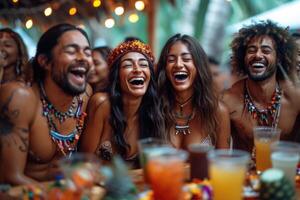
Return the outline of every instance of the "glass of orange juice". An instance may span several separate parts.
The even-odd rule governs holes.
[[[262,126],[256,126],[258,127],[254,127],[253,131],[254,137],[255,150],[256,168],[257,172],[260,173],[272,167],[271,156],[271,144],[279,140],[280,136],[281,130],[277,128]]]
[[[247,165],[250,159],[250,155],[248,152],[239,150],[213,150],[208,152],[209,168],[209,175],[211,179],[211,182],[213,190],[213,194],[214,200],[222,200],[226,199],[237,200],[243,200],[243,187],[246,173],[247,169]]]
[[[165,200],[182,200],[182,189],[185,177],[185,170],[184,165],[186,158],[187,160],[188,153],[182,150],[178,150],[170,147],[162,147],[160,148],[152,149],[152,151],[148,153],[148,160],[146,165],[149,182],[154,195],[154,199]]]

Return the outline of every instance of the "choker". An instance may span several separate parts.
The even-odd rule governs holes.
[[[257,120],[259,126],[270,126],[274,128],[276,128],[278,124],[280,112],[281,103],[282,91],[278,83],[276,83],[276,87],[271,99],[271,101],[267,107],[266,109],[259,109],[256,107],[250,94],[247,82],[245,82],[245,86],[244,101],[245,107],[252,117]]]
[[[40,83],[40,92],[41,100],[43,107],[43,114],[47,119],[49,130],[49,134],[52,140],[56,145],[61,153],[62,155],[70,157],[72,153],[77,151],[77,144],[81,134],[83,130],[84,120],[86,113],[82,111],[83,101],[81,97],[79,96],[74,97],[71,105],[67,112],[62,112],[58,111],[48,99],[46,95],[45,90],[42,83]],[[76,118],[76,127],[71,133],[67,134],[61,134],[58,132],[56,124],[54,122],[53,117],[57,118],[61,124],[63,122],[68,118]]]

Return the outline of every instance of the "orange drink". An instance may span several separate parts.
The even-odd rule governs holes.
[[[161,200],[182,200],[182,188],[184,181],[185,175],[184,162],[187,157],[187,153],[183,151],[170,148],[159,148],[149,154],[148,161],[146,166],[148,175],[148,181],[149,181],[154,194],[154,199]]]
[[[256,168],[258,172],[261,172],[272,167],[271,158],[271,144],[279,140],[280,134],[280,129],[269,127],[258,126],[253,129],[254,131],[254,138],[256,161]]]
[[[247,164],[250,158],[250,154],[244,151],[234,150],[215,150],[208,153],[209,165],[209,173],[213,190],[213,200],[222,200],[226,199],[235,200],[243,200],[243,186],[247,169]]]

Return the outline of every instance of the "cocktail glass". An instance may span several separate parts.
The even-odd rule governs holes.
[[[141,167],[143,170],[144,178],[144,182],[146,183],[148,182],[147,177],[147,171],[146,166],[145,168],[148,158],[148,153],[152,151],[154,149],[162,147],[171,147],[165,140],[157,138],[149,137],[150,138],[145,138],[138,141],[138,145],[140,154],[140,163]]]
[[[292,183],[293,185],[295,182],[295,177],[298,163],[300,159],[300,144],[298,143],[293,142],[279,141],[280,142],[276,142],[271,145],[272,155],[271,153],[272,164],[273,168],[276,168],[282,170]]]
[[[247,168],[247,164],[250,159],[250,154],[247,152],[239,150],[213,150],[208,152],[209,168],[209,173],[213,190],[213,194],[214,200],[222,200],[226,199],[235,200],[243,200],[243,187],[245,179]]]
[[[276,128],[262,126],[258,126],[253,129],[254,138],[256,162],[256,169],[259,174],[265,170],[270,168],[272,167],[271,158],[271,144],[279,140],[281,131],[280,129]]]
[[[173,148],[167,147],[159,147],[161,148],[152,149],[148,154],[148,160],[146,165],[148,176],[149,182],[153,191],[154,199],[163,200],[183,200],[182,194],[183,196],[182,189],[185,177],[185,167],[184,169],[185,162],[186,158],[187,160],[188,153],[182,150],[178,150]]]

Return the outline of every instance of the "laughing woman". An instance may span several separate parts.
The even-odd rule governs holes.
[[[156,84],[154,78],[153,64],[154,58],[148,45],[146,45],[138,41],[123,42],[116,48],[112,52],[109,56],[108,61],[110,70],[109,79],[110,83],[109,93],[96,93],[91,99],[88,108],[88,118],[85,130],[81,142],[81,151],[95,153],[103,160],[110,161],[114,154],[119,154],[127,161],[135,165],[136,163],[138,151],[137,141],[142,138],[151,137],[157,137],[162,138],[164,129],[162,117],[159,111],[158,100],[156,90]]]
[[[162,50],[158,64],[158,81],[159,95],[161,98],[161,105],[166,123],[166,130],[168,137],[173,145],[178,148],[187,149],[188,145],[194,143],[201,143],[211,145],[217,148],[229,148],[230,144],[230,127],[229,114],[227,110],[218,99],[213,89],[213,82],[211,73],[208,67],[208,63],[206,54],[197,40],[191,36],[176,34],[168,40]]]

